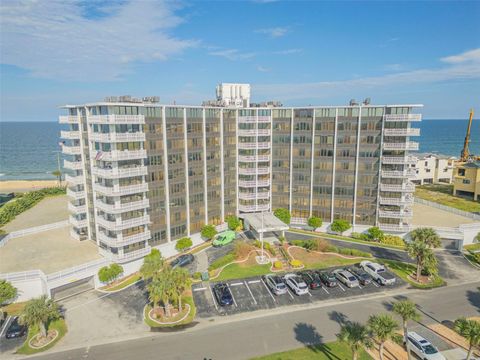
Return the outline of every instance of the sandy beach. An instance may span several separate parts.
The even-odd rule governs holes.
[[[54,180],[9,180],[7,181],[0,181],[0,193],[23,192],[42,189],[42,188],[58,186],[58,181]]]

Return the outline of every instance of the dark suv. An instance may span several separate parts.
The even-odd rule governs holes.
[[[179,267],[183,267],[193,263],[194,259],[194,256],[191,254],[183,254],[174,259],[171,263],[171,267],[174,268]]]
[[[10,324],[6,332],[6,338],[9,339],[23,337],[26,333],[27,327],[24,325],[19,324],[18,317],[17,318],[16,316]]]
[[[318,289],[322,287],[322,282],[318,274],[312,271],[306,271],[299,273],[299,274],[305,282],[309,288],[313,290]]]

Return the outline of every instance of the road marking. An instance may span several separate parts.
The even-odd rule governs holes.
[[[376,287],[378,288],[380,286],[375,282],[377,281],[372,281],[372,284]]]
[[[229,284],[227,282],[227,286],[229,289],[231,294],[235,307],[238,307],[237,303],[233,295],[233,293],[230,288]],[[242,284],[241,282],[240,284]]]
[[[248,291],[250,294],[256,306],[257,304],[257,302],[246,281],[244,282],[246,287],[247,287]]]
[[[239,283],[232,283],[228,285],[230,286],[234,286],[245,285],[241,282],[237,282]]]
[[[294,298],[294,297],[290,291],[290,290],[287,286],[287,292],[290,296],[293,300]]]
[[[265,287],[268,293],[272,298],[275,303],[276,301],[276,300],[272,294],[270,290],[267,286],[263,280],[262,278],[261,281]]]
[[[308,294],[310,294],[308,295],[312,297],[312,293],[311,295],[310,291],[307,291]]]
[[[0,338],[2,337],[4,332],[7,328],[8,324],[9,326],[9,322],[11,318],[11,317],[12,316],[8,315],[0,332]]]
[[[342,287],[340,283],[338,283],[338,287],[339,286],[341,290],[345,292],[345,289]]]
[[[328,294],[329,294],[328,290],[323,286],[322,285],[322,289]]]
[[[192,290],[194,291],[201,291],[206,290],[206,287],[199,287],[201,288],[196,288]]]
[[[251,280],[253,281],[248,281],[248,284],[252,284],[259,283],[262,281],[260,280]]]
[[[217,311],[219,311],[216,301],[215,297],[213,293],[212,288],[213,287],[209,286],[210,293],[212,297],[213,302]]]

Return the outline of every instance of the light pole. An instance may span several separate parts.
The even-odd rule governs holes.
[[[261,227],[259,230],[260,239],[261,245],[261,255],[256,257],[256,260],[258,264],[265,264],[269,262],[269,261],[265,255],[264,250],[264,241],[263,237],[264,233],[264,212],[262,209],[261,214]]]

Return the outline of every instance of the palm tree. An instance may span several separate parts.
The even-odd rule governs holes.
[[[402,320],[403,324],[404,340],[406,344],[407,349],[407,353],[409,360],[411,357],[409,346],[409,342],[407,341],[408,327],[408,321],[411,320],[417,321],[420,319],[420,315],[417,311],[416,306],[412,301],[408,300],[402,300],[394,303],[392,308],[393,312],[400,316]]]
[[[153,280],[158,278],[160,272],[164,266],[164,260],[161,255],[160,251],[157,249],[152,249],[151,253],[144,258],[144,262],[140,268],[140,272],[145,280]]]
[[[56,177],[57,177],[60,187],[62,184],[62,174],[60,170],[56,170],[52,172],[52,175]]]
[[[155,294],[155,299],[160,299],[164,305],[165,311],[165,317],[171,317],[170,308],[170,301],[175,295],[173,290],[174,288],[173,275],[171,267],[169,265],[165,265],[162,269],[162,271],[159,271],[152,281],[154,288],[153,287]]]
[[[395,333],[395,331],[398,327],[398,323],[388,314],[382,314],[378,315],[371,315],[368,321],[368,325],[373,334],[376,338],[379,343],[379,351],[380,359],[382,360],[384,359],[383,352],[384,348],[384,344],[387,340],[391,339]]]
[[[467,356],[466,360],[470,360],[473,350],[473,346],[480,346],[480,321],[472,320],[468,320],[464,317],[456,320],[455,323],[455,329],[458,333],[469,341],[469,347]]]
[[[417,228],[410,233],[413,242],[420,241],[430,248],[436,248],[441,246],[440,238],[434,229],[430,228]]]
[[[180,313],[182,310],[182,295],[186,289],[190,287],[191,283],[191,279],[189,274],[187,270],[181,268],[177,268],[173,270],[173,279],[175,296],[178,301],[178,308]]]
[[[158,282],[158,280],[153,280],[148,284],[147,288],[149,296],[149,300],[152,301],[154,313],[156,309],[157,309],[158,305],[162,298],[162,291],[161,287]]]
[[[350,348],[352,352],[352,360],[357,360],[358,354],[362,347],[371,348],[373,345],[370,334],[367,328],[361,324],[356,322],[351,322],[353,323],[348,323],[342,326],[340,333],[337,336],[339,340],[347,344]]]
[[[416,281],[420,281],[421,272],[425,265],[426,259],[430,259],[434,256],[433,252],[424,242],[416,240],[411,242],[407,243],[406,248],[408,254],[411,258],[416,260]]]
[[[28,301],[23,310],[20,316],[20,322],[29,326],[30,327],[34,326],[38,326],[41,332],[41,336],[46,337],[47,333],[48,325],[50,321],[58,319],[60,316],[59,307],[52,299],[48,299],[46,295]]]

